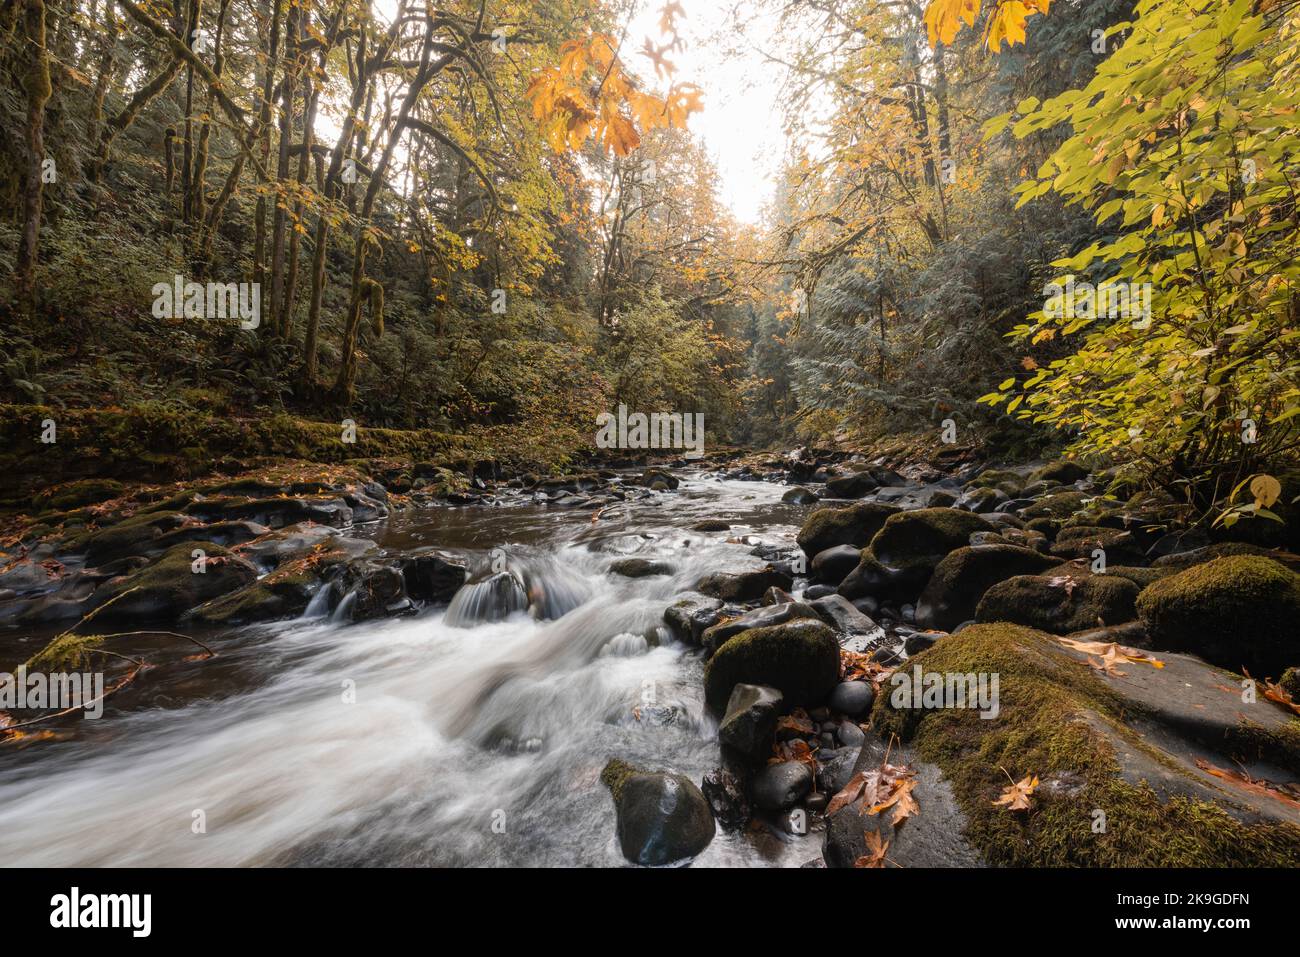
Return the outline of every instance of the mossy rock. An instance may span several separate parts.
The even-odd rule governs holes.
[[[1062,524],[1060,520],[1048,517],[1038,517],[1031,519],[1025,523],[1025,529],[1042,535],[1049,541],[1054,539]]]
[[[1152,563],[1154,567],[1178,571],[1222,557],[1241,556],[1260,556],[1272,559],[1300,573],[1300,557],[1292,553],[1240,542],[1216,543],[1187,551],[1174,553],[1162,556]]]
[[[1020,515],[1027,519],[1047,518],[1065,521],[1086,505],[1091,496],[1075,490],[1069,490],[1054,493],[1043,497],[1033,504],[1020,510]]]
[[[796,539],[798,544],[810,559],[819,553],[837,545],[849,545],[860,548],[866,546],[892,515],[899,513],[898,507],[872,502],[864,502],[841,508],[824,508],[815,510],[805,521]]]
[[[927,508],[903,512],[890,516],[872,540],[869,548],[863,550],[858,567],[842,581],[838,593],[851,599],[867,596],[904,601],[915,599],[925,585],[934,569],[949,552],[967,545],[973,533],[996,531],[996,527],[981,516],[954,508]]]
[[[731,572],[715,572],[705,576],[696,583],[695,589],[707,596],[735,602],[756,601],[772,586],[788,591],[792,584],[791,575],[770,565],[760,569]]]
[[[1133,582],[1141,589],[1174,573],[1171,569],[1148,567],[1117,565],[1113,566],[1107,565],[1105,574],[1121,577]]]
[[[1007,469],[988,469],[966,483],[966,488],[998,488],[1010,495],[1016,495],[1024,486],[1026,479],[1017,472]]]
[[[919,628],[950,631],[962,622],[973,619],[980,600],[989,587],[1014,576],[1040,573],[1053,564],[1053,559],[1033,550],[1009,544],[990,544],[959,548],[949,553],[937,566],[916,605],[916,623]]]
[[[766,685],[780,690],[786,702],[791,707],[816,705],[826,698],[838,683],[840,668],[839,646],[832,629],[820,621],[801,619],[782,624],[749,630],[726,641],[707,664],[704,677],[706,701],[711,709],[720,714],[724,711],[731,692],[737,683]]]
[[[891,516],[870,542],[871,551],[875,558],[884,564],[896,567],[927,565],[932,568],[948,553],[967,544],[972,533],[979,531],[995,531],[995,527],[980,516],[953,508],[928,508],[904,512]]]
[[[332,567],[344,563],[355,555],[347,542],[333,542],[323,551],[312,551],[304,556],[286,560],[268,574],[241,589],[214,599],[195,609],[185,617],[193,622],[221,627],[296,617],[304,611],[318,588],[333,588],[333,584],[321,581]]]
[[[1061,460],[1046,465],[1032,473],[1031,480],[1040,481],[1056,481],[1066,486],[1089,476],[1088,470],[1076,462],[1065,460]]]
[[[188,611],[216,597],[236,591],[257,580],[257,570],[251,563],[215,543],[196,541],[173,546],[154,563],[130,575],[109,582],[95,593],[96,620],[124,620],[177,621]],[[201,559],[194,557],[195,550],[203,551]]]
[[[1178,693],[1168,686],[1150,696],[1126,691],[1123,677],[1106,678],[1043,632],[1010,624],[976,624],[944,639],[908,663],[924,675],[998,675],[998,717],[987,721],[976,708],[896,708],[889,693],[878,696],[872,715],[873,727],[883,738],[893,734],[943,772],[967,821],[963,836],[975,846],[989,865],[1022,867],[1150,867],[1297,866],[1300,862],[1300,813],[1274,799],[1251,794],[1196,767],[1195,757],[1204,751],[1175,735],[1177,715],[1161,728],[1156,745],[1127,722],[1162,720],[1161,702]],[[1029,811],[1015,812],[994,804],[1011,781],[1033,775],[1040,780]],[[1180,667],[1195,669],[1207,696],[1222,679],[1214,670],[1180,656]],[[1236,724],[1237,698],[1228,698],[1217,717]],[[1281,712],[1270,719],[1276,741],[1290,737]],[[1164,679],[1163,670],[1132,662],[1124,670],[1148,669],[1143,678]],[[1105,812],[1105,832],[1094,830],[1097,808]],[[1245,727],[1229,750],[1250,739]],[[1231,768],[1233,759],[1225,755],[1216,763]],[[1167,684],[1183,685],[1180,671]]]
[[[1142,562],[1146,560],[1145,551],[1130,532],[1117,529],[1082,525],[1070,525],[1060,529],[1050,550],[1053,555],[1068,559],[1078,558],[1092,560],[1097,549],[1103,551],[1108,564],[1120,564],[1124,562]]]
[[[1127,578],[1078,572],[1073,574],[1012,577],[990,587],[979,602],[975,617],[979,623],[1010,622],[1061,635],[1105,625],[1117,624],[1133,620],[1139,587]]]
[[[1233,556],[1214,559],[1156,582],[1144,589],[1136,606],[1156,648],[1190,652],[1220,666],[1238,670],[1245,668],[1257,677],[1274,677],[1300,659],[1300,577],[1274,560],[1257,556]]]
[[[44,491],[35,496],[33,500],[36,505],[60,511],[72,509],[85,505],[103,502],[123,494],[127,487],[122,482],[111,479],[91,478],[61,484]]]
[[[86,532],[67,541],[61,550],[71,553],[84,552],[87,564],[93,566],[119,558],[134,555],[146,554],[157,549],[157,539],[187,524],[198,524],[182,515],[168,512],[142,512],[129,517],[107,527]]]

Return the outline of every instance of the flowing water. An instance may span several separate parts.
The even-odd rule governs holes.
[[[451,607],[405,617],[345,625],[314,607],[300,620],[205,637],[220,653],[213,660],[195,660],[194,649],[158,638],[115,643],[114,649],[145,657],[155,666],[108,702],[102,719],[66,722],[50,739],[0,751],[0,862],[6,865],[526,865],[621,865],[612,802],[597,776],[608,758],[680,772],[697,781],[718,763],[715,723],[702,706],[702,663],[660,629],[664,607],[707,571],[760,564],[750,553],[755,542],[790,543],[807,508],[783,505],[780,486],[695,475],[678,490],[592,518],[592,511],[527,504],[422,510],[372,526],[366,532],[391,551],[437,545],[486,563],[503,558],[527,581],[542,581],[564,615],[538,622],[520,610],[501,620],[455,625],[484,617],[464,592]],[[819,836],[720,832],[695,866],[795,866],[819,854]],[[629,555],[668,560],[672,575],[630,580],[607,573],[610,561]],[[728,533],[698,533],[689,527],[706,518],[732,522]],[[0,666],[10,669],[31,651],[17,652],[4,644]]]

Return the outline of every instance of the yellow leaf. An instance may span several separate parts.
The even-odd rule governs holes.
[[[1249,487],[1252,494],[1255,498],[1255,504],[1261,508],[1269,508],[1277,501],[1281,494],[1281,483],[1271,475],[1261,474],[1252,479]]]

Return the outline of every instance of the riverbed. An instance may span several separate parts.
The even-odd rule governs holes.
[[[0,754],[0,859],[12,866],[239,866],[252,865],[423,866],[626,866],[615,839],[614,805],[597,777],[609,758],[684,774],[697,782],[719,763],[715,721],[703,707],[701,660],[662,629],[663,609],[708,571],[762,564],[750,552],[759,543],[790,545],[809,507],[781,503],[786,486],[686,472],[678,490],[600,513],[536,504],[525,496],[492,506],[422,508],[353,530],[396,554],[422,545],[444,548],[479,564],[506,559],[577,596],[577,606],[554,621],[537,622],[523,612],[467,628],[449,625],[446,608],[352,625],[311,609],[300,619],[200,636],[219,653],[206,661],[191,647],[155,637],[114,642],[114,650],[148,659],[153,667],[108,703],[100,720],[67,719],[50,738]],[[820,834],[794,835],[763,826],[717,836],[692,866],[796,866],[819,855]],[[674,573],[631,580],[608,573],[610,562],[630,555],[666,561]],[[704,519],[727,521],[726,532],[691,531]]]

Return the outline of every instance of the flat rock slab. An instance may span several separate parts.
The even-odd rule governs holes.
[[[1181,774],[1140,753],[1117,734],[1109,733],[1126,780],[1147,780],[1158,792],[1215,801],[1247,822],[1262,819],[1300,822],[1300,807],[1253,791],[1214,775],[1196,764],[1198,760],[1225,771],[1245,770],[1251,777],[1279,784],[1300,780],[1300,721],[1278,705],[1264,698],[1262,683],[1255,690],[1254,702],[1243,701],[1243,678],[1187,655],[1154,651],[1163,668],[1140,662],[1121,662],[1116,666],[1123,675],[1096,674],[1124,703],[1123,721],[1148,745],[1157,749],[1176,765]],[[1064,653],[1082,663],[1088,656],[1068,649]]]
[[[897,828],[892,825],[890,809],[873,816],[862,812],[863,798],[841,809],[829,819],[823,851],[824,859],[828,867],[851,867],[858,858],[866,853],[866,830],[877,831],[889,845],[886,855],[889,861],[902,867],[986,867],[982,855],[964,837],[967,819],[958,806],[951,788],[937,766],[922,762],[912,750],[895,742],[889,756],[890,764],[911,766],[916,772],[917,783],[912,795],[921,809]],[[852,770],[854,774],[882,764],[886,755],[886,744],[869,735]]]

